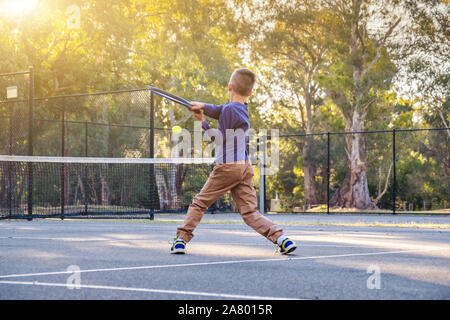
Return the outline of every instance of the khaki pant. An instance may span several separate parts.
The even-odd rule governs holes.
[[[177,237],[189,242],[194,236],[193,232],[199,223],[205,211],[220,197],[230,190],[239,212],[245,223],[251,227],[257,232],[275,244],[279,236],[283,234],[282,229],[278,228],[275,224],[263,216],[257,209],[257,199],[255,190],[253,184],[253,169],[249,161],[239,163],[232,163],[216,164],[207,181],[201,190],[194,198],[189,208],[183,225],[177,229]]]

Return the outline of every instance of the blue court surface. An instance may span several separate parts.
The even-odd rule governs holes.
[[[0,221],[0,300],[31,299],[121,299],[227,300],[326,299],[427,299],[450,300],[450,217],[445,216],[303,215],[266,215],[279,224],[298,246],[294,254],[285,256],[275,253],[275,246],[244,224],[238,214],[206,214],[193,239],[188,245],[188,255],[170,255],[169,248],[177,227],[182,221],[185,215],[156,215],[154,220],[63,220]]]

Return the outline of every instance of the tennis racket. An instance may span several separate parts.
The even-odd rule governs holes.
[[[148,86],[148,87],[153,93],[166,99],[181,105],[189,109],[190,110],[192,106],[188,100],[182,98],[163,90],[155,87],[153,86]],[[197,110],[193,111],[196,113],[200,113],[201,112]]]

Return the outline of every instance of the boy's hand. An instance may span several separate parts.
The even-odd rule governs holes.
[[[205,120],[204,117],[204,110],[205,104],[200,102],[191,102],[191,107],[190,111],[193,112],[194,115],[197,119],[198,120],[202,122]]]

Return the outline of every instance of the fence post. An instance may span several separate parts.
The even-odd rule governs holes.
[[[393,214],[396,214],[396,131],[395,127],[392,131],[393,152],[393,187],[392,196]]]
[[[154,158],[154,133],[155,135],[154,128],[154,95],[152,91],[150,91],[150,115],[149,113],[150,125],[149,123],[150,129],[149,148],[149,158]]]
[[[32,65],[29,68],[29,87],[28,106],[28,110],[29,114],[28,116],[29,120],[28,135],[28,156],[33,156],[33,123],[34,119],[33,115],[34,109],[34,71]],[[28,220],[30,221],[32,220],[33,202],[33,166],[31,162],[28,162],[28,201],[27,205],[28,213]]]
[[[13,123],[13,116],[11,111],[9,118],[9,125],[8,142],[8,155],[12,155],[13,145],[13,141],[12,137],[13,133],[12,129]]]
[[[263,198],[264,210],[270,211],[270,198],[268,205],[267,203],[266,190],[267,192],[266,183],[266,175],[264,170],[263,183]],[[266,165],[266,162],[267,144],[269,140],[272,145],[271,136],[272,133],[266,137],[264,151],[264,156],[263,154],[264,160],[264,165]]]
[[[87,196],[88,188],[87,189],[88,181],[88,167],[87,162],[84,166],[84,175],[85,183],[85,187],[84,210],[84,214],[87,215],[88,213],[88,194]],[[88,157],[88,123],[89,122],[85,121],[85,145],[84,156],[87,157]]]
[[[330,132],[327,132],[327,214],[330,214]]]
[[[60,175],[60,185],[61,183],[60,192],[61,211],[61,215],[60,217],[62,221],[64,219],[65,207],[65,176],[66,164],[62,163],[60,167],[61,170]],[[61,156],[65,158],[65,108],[63,103],[61,111]]]
[[[264,204],[265,198],[265,165],[266,143],[266,136],[264,133],[259,139],[259,144],[260,162],[259,160],[260,167],[260,171],[259,194],[260,198],[259,200],[260,204],[259,209],[260,213],[264,214],[265,212],[265,202]]]
[[[7,205],[9,212],[9,216],[12,216],[12,196],[13,192],[12,188],[13,184],[12,179],[12,164],[8,162],[7,164],[8,180],[8,201]],[[12,115],[10,115],[9,120],[9,133],[8,150],[8,154],[12,156]]]
[[[154,158],[154,141],[155,137],[154,126],[154,96],[153,91],[150,90],[150,108],[149,113],[150,111],[149,118],[150,131],[149,142],[149,158]],[[150,199],[150,220],[154,220],[154,210],[156,209],[156,205],[154,197],[155,193],[157,195],[157,188],[155,179],[154,174],[154,165],[150,163],[149,182],[150,186],[149,190],[149,196],[153,198]],[[154,192],[152,191],[156,191],[156,193]]]

